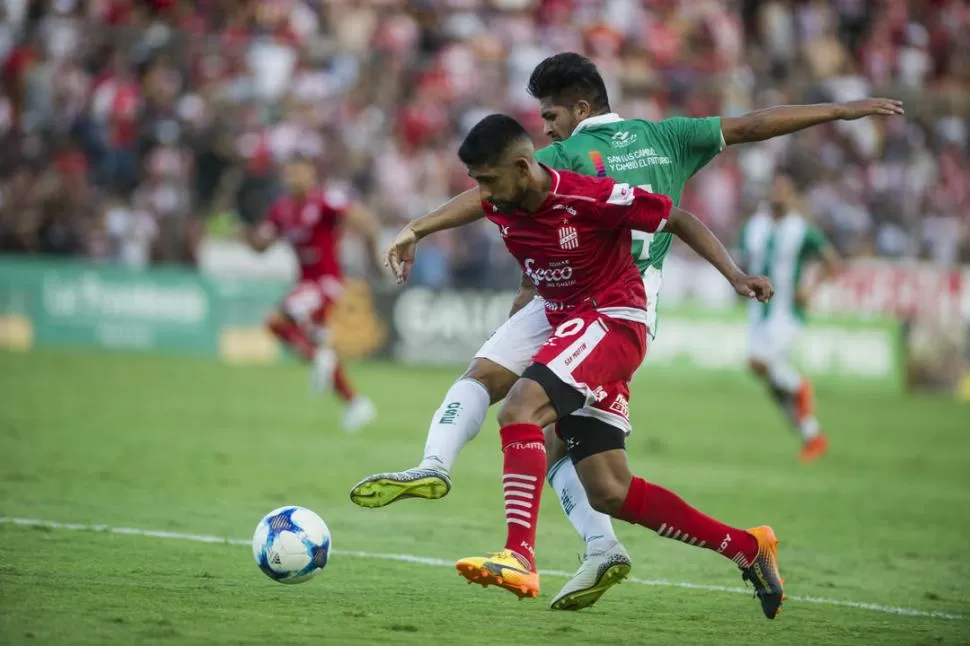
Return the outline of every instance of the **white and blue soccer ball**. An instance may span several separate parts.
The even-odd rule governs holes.
[[[281,583],[292,584],[305,582],[322,570],[327,564],[332,543],[330,531],[324,520],[311,510],[297,506],[285,506],[272,511],[259,522],[253,536],[252,543],[254,557],[260,569],[270,578]]]

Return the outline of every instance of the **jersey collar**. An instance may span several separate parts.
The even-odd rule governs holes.
[[[582,130],[589,127],[593,127],[606,124],[618,122],[624,120],[616,113],[608,113],[586,118],[577,125],[571,135],[575,135]]]

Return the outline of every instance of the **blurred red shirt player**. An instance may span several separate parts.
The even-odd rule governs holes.
[[[342,272],[340,262],[340,236],[345,224],[364,238],[370,262],[380,272],[378,249],[378,225],[373,215],[340,191],[323,189],[318,183],[316,170],[311,161],[298,157],[285,165],[283,175],[286,192],[271,205],[263,223],[246,231],[247,242],[254,250],[263,252],[279,239],[285,240],[292,246],[299,264],[299,280],[267,319],[267,326],[275,336],[313,366],[312,376],[315,388],[321,392],[331,387],[346,404],[343,419],[345,430],[354,431],[372,421],[376,414],[373,404],[365,397],[356,395],[330,342],[327,327],[328,314],[342,293]]]

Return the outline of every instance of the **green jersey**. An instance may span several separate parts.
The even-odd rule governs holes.
[[[724,147],[719,117],[701,118],[673,118],[658,122],[639,120],[624,120],[614,113],[584,119],[569,138],[537,151],[536,156],[539,161],[553,168],[570,170],[592,176],[607,177],[671,197],[675,205],[679,204],[685,183],[699,170],[713,159]],[[633,255],[642,274],[650,265],[660,270],[671,245],[671,233],[651,234],[633,231]]]
[[[806,263],[813,258],[818,258],[829,244],[823,233],[797,212],[790,212],[777,221],[764,211],[759,211],[745,222],[740,233],[740,253],[747,272],[753,275],[767,275],[772,281],[775,291],[773,298],[767,303],[763,304],[751,301],[752,314],[759,317],[780,316],[804,321],[805,311],[796,301],[796,296]]]

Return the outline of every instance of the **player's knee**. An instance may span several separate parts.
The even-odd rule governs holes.
[[[473,379],[483,385],[489,394],[490,398],[490,404],[496,403],[506,397],[517,379],[516,375],[500,365],[486,359],[475,358],[461,378]]]
[[[749,369],[756,375],[763,378],[767,377],[769,370],[768,366],[762,360],[755,358],[751,358],[748,362]]]
[[[626,488],[621,481],[610,479],[605,481],[595,483],[591,486],[587,487],[587,497],[592,508],[598,512],[612,516],[617,515],[622,508],[626,498],[628,485]]]
[[[543,419],[541,407],[543,403],[544,392],[538,384],[529,380],[518,380],[509,392],[498,414],[499,424],[504,427],[510,424],[535,424],[544,427],[547,421]]]

